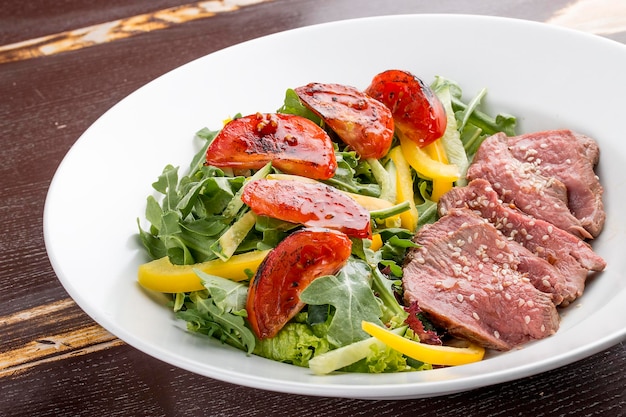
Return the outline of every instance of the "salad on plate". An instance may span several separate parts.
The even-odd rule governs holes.
[[[522,243],[489,213],[481,213],[485,220],[472,225],[473,217],[448,229],[438,230],[445,220],[480,211],[472,203],[484,179],[476,177],[473,161],[484,140],[516,137],[516,117],[506,114],[488,115],[481,106],[486,89],[467,102],[458,83],[439,76],[429,85],[408,71],[388,70],[374,76],[367,89],[331,83],[312,83],[287,90],[284,102],[276,112],[232,116],[220,130],[202,129],[195,135],[204,142],[185,173],[168,164],[152,185],[156,193],[147,197],[146,228],[139,219],[139,236],[152,261],[139,266],[138,281],[145,289],[171,294],[171,309],[190,331],[216,339],[247,353],[308,368],[318,375],[335,371],[380,373],[427,370],[435,367],[461,365],[483,360],[487,348],[503,350],[550,335],[559,326],[557,309],[582,294],[581,282],[567,286],[558,281],[566,268],[542,255],[541,243],[527,251],[533,239],[528,231]],[[500,282],[483,283],[468,272],[471,259],[455,270],[466,240],[479,242],[479,234],[501,250],[485,263]],[[492,313],[509,301],[524,323],[503,330],[464,306],[493,299]],[[540,185],[543,193],[561,182],[555,169],[547,174],[534,155],[519,183],[550,175],[551,183]],[[578,237],[567,231],[552,238],[591,248],[585,241],[594,237],[581,232]],[[428,255],[444,244],[453,252],[447,260],[435,259],[435,270],[428,269]],[[493,200],[513,220],[520,210],[503,194]],[[578,276],[604,268],[602,260],[589,254],[590,261],[577,269]],[[551,221],[534,216],[520,220],[529,232],[537,224],[553,229]],[[473,190],[473,197],[451,201],[452,190]],[[544,333],[528,330],[537,315]],[[423,289],[430,276],[434,278],[435,294]],[[427,275],[416,280],[415,266]],[[541,285],[532,282],[541,268]],[[461,239],[456,235],[467,229],[472,232]],[[445,238],[436,241],[428,237],[438,233]],[[511,257],[505,264],[500,259],[504,253]],[[582,220],[575,230],[586,230]],[[583,143],[582,134],[571,140]],[[541,147],[548,147],[554,140],[548,139]],[[591,158],[585,169],[596,165]]]

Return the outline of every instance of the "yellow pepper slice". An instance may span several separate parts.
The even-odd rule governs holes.
[[[430,179],[439,179],[454,182],[461,176],[458,168],[455,164],[449,164],[438,161],[430,157],[426,151],[410,139],[399,133],[399,137],[403,154],[407,161],[417,172]]]
[[[482,360],[486,351],[483,347],[473,344],[465,348],[459,348],[447,346],[440,346],[424,344],[407,339],[375,324],[367,321],[362,321],[362,329],[367,333],[394,349],[405,355],[422,362],[437,365],[452,366],[468,364]]]
[[[396,146],[390,151],[388,155],[393,162],[396,168],[396,195],[397,199],[396,203],[402,203],[407,200],[410,205],[410,209],[400,214],[401,226],[413,232],[416,230],[418,222],[418,211],[415,204],[414,197],[413,182],[409,164],[404,156],[400,146]]]
[[[388,208],[393,206],[394,204],[390,201],[371,196],[364,195],[348,192],[342,191],[346,194],[355,200],[359,204],[369,211],[379,210]]]
[[[173,265],[167,256],[141,265],[138,269],[138,282],[145,288],[166,293],[174,293],[196,291],[205,289],[200,280],[193,270],[197,269],[209,274],[218,276],[236,281],[247,279],[246,270],[256,272],[260,264],[269,252],[269,250],[255,251],[234,255],[226,262],[219,259],[191,265]]]
[[[381,234],[374,234],[372,237],[372,242],[370,248],[371,250],[375,251],[379,250],[382,246],[383,245],[382,238],[380,235]]]
[[[424,151],[426,151],[432,159],[448,165],[448,159],[441,140],[437,140],[424,147]],[[433,178],[433,189],[431,197],[432,201],[437,202],[441,196],[453,188],[453,181],[440,178]]]

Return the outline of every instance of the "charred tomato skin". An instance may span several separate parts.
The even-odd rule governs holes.
[[[390,109],[395,123],[395,127],[421,147],[428,145],[443,136],[447,123],[446,113],[442,104],[431,88],[416,76],[406,71],[391,69],[378,74],[373,78],[371,83],[365,91],[369,96],[381,102]]]
[[[355,87],[340,84],[326,83],[311,83],[294,89],[303,104],[323,119],[326,124],[337,134],[341,140],[352,148],[363,158],[382,158],[389,150],[393,139],[394,129],[394,121],[391,113],[387,107]]]
[[[311,227],[322,227],[340,231],[351,237],[360,238],[371,238],[370,213],[353,199],[335,188],[322,183],[308,183],[299,181],[258,179],[246,184],[240,199],[246,204],[257,214]]]
[[[246,306],[250,326],[258,338],[262,339],[274,337],[305,305],[300,299],[301,292],[316,278],[337,273],[347,260],[351,252],[351,240],[343,233],[328,229],[318,228],[308,228],[294,232],[279,243],[267,256],[261,264],[250,284]]]
[[[328,179],[334,175],[337,165],[332,141],[326,132],[316,124],[301,116],[287,114],[257,113],[232,120],[226,124],[209,145],[206,155],[206,163],[220,168],[251,169],[258,169],[270,162],[277,168],[284,172],[316,179]]]

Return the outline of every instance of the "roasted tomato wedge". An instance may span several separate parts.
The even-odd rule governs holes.
[[[325,122],[340,138],[344,142],[350,146],[363,158],[380,158],[388,152],[393,138],[394,128],[394,122],[390,111],[385,106],[354,87],[337,84],[313,83],[294,89],[304,105],[320,116]]]
[[[293,317],[301,310],[304,304],[300,301],[300,293],[317,277],[336,274],[351,254],[351,241],[345,234],[328,229],[314,228],[299,230],[285,238],[266,257],[257,271],[249,287],[246,307],[248,314],[248,319],[253,331],[261,339],[274,337],[284,326]]]
[[[259,179],[246,184],[241,198],[256,214],[313,227],[324,227],[340,231],[352,237],[361,238],[371,238],[370,217],[369,212],[350,197],[334,188],[322,183],[309,183],[297,181]]]
[[[206,161],[209,165],[245,169],[258,169],[271,161],[275,167],[285,172],[317,179],[327,179],[333,176],[337,166],[332,141],[326,132],[310,120],[299,116],[284,114],[264,114],[259,113],[229,121],[214,139],[207,150]]]
[[[375,76],[366,91],[368,95],[385,104],[392,112],[396,128],[409,138],[414,141],[421,147],[425,146],[443,136],[447,123],[445,111],[442,104],[432,90],[417,77],[408,72],[399,70],[388,70]]]

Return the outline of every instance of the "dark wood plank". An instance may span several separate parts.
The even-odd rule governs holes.
[[[23,310],[8,316],[0,317],[0,332],[3,336],[3,343],[0,352],[0,377],[16,374],[49,362],[61,361],[70,356],[77,356],[123,344],[123,342],[97,324],[87,319],[81,309],[69,297],[58,301]]]
[[[105,2],[88,2],[81,0],[68,0],[56,3],[55,7],[51,7],[49,2],[42,0],[34,0],[26,3],[17,1],[5,1],[0,4],[0,45],[17,42],[106,22],[192,3],[192,1],[176,0],[152,0],[148,2],[140,0],[113,0]]]
[[[127,346],[119,346],[85,356],[69,358],[61,363],[42,364],[36,369],[10,377],[3,390],[4,415],[19,416],[36,415],[40,416],[93,415],[173,416],[194,415],[219,416],[334,416],[448,416],[452,417],[483,416],[562,416],[573,415],[596,416],[623,416],[626,405],[625,385],[612,383],[612,377],[622,372],[626,362],[625,345],[621,344],[617,347],[561,369],[513,382],[463,393],[425,399],[394,401],[372,401],[290,395],[248,388],[220,382],[177,369],[150,358]]]
[[[149,32],[154,32],[193,21],[211,18],[219,14],[237,11],[242,7],[248,7],[272,0],[235,0],[227,2],[199,2],[161,9],[154,10],[136,15],[129,15],[125,17],[47,35],[7,45],[0,46],[0,63],[31,59],[37,57],[52,55],[67,51],[76,50],[137,36]]]

